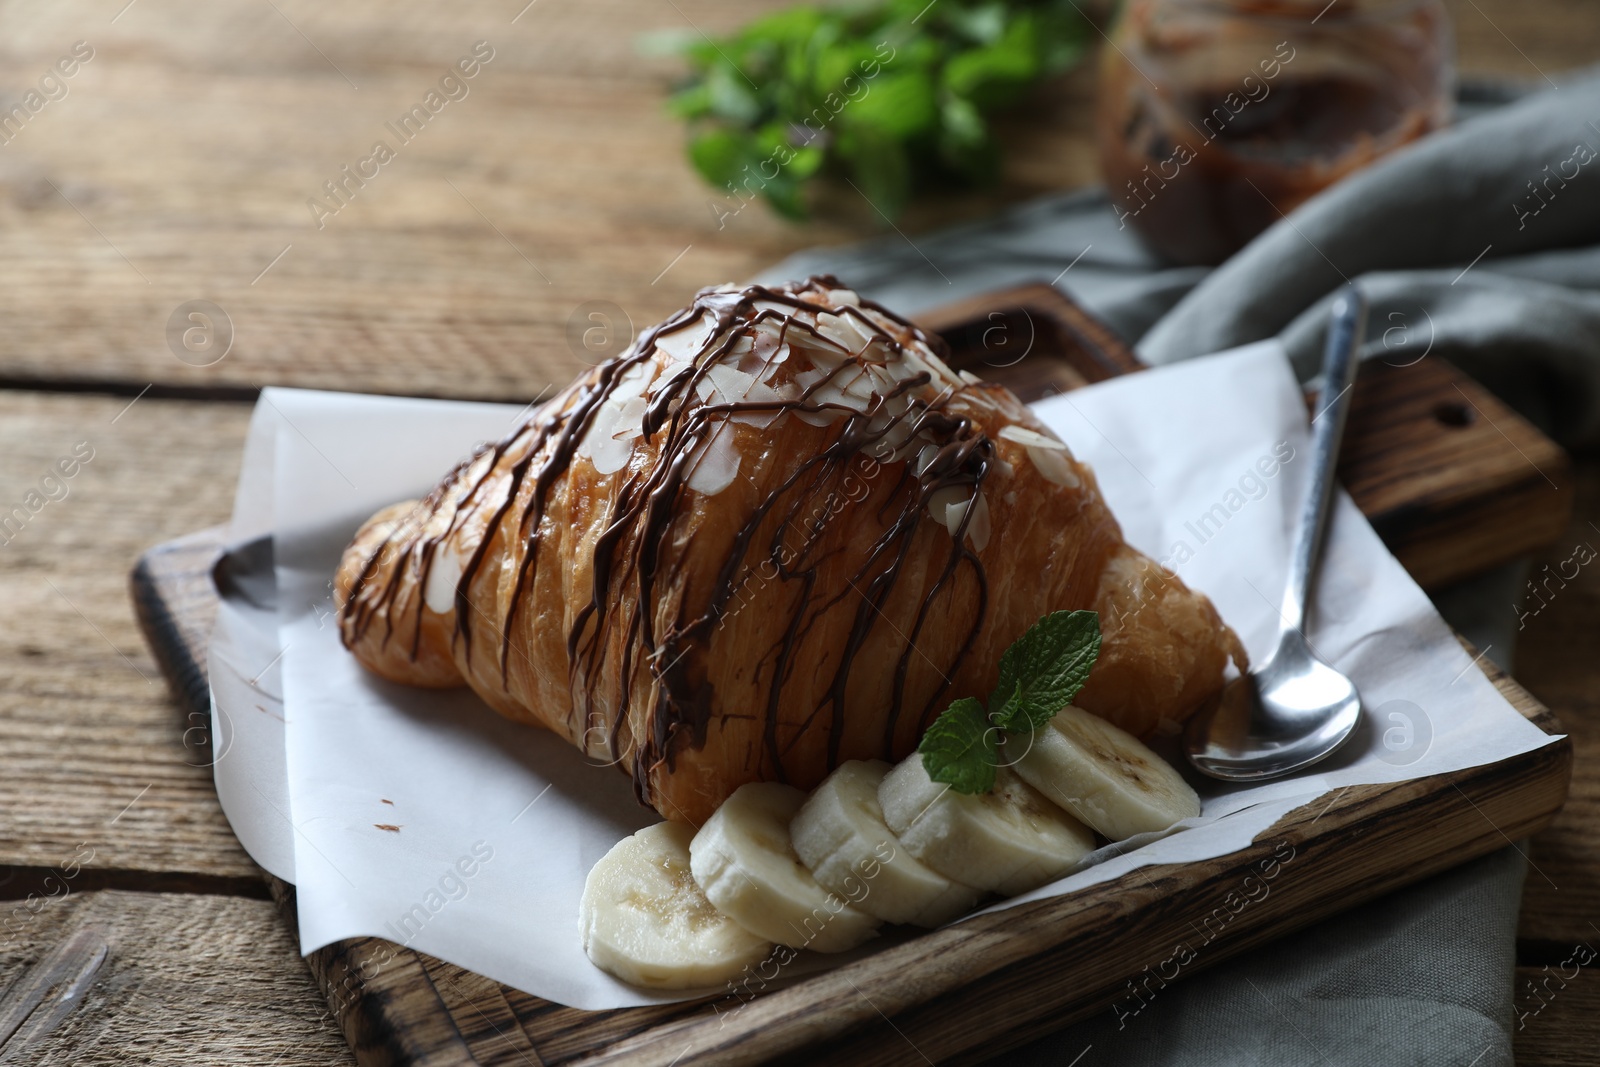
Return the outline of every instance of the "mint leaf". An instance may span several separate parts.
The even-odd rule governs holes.
[[[998,733],[992,729],[981,702],[973,697],[957,699],[928,727],[919,746],[925,768],[932,781],[948,784],[956,792],[968,794],[986,793],[994,787],[998,753]]]
[[[1002,704],[997,705],[996,701],[1003,691],[998,685],[990,703],[991,711],[990,716],[993,723],[1003,723],[1016,720],[1023,712],[1024,690],[1019,680],[1007,696]]]
[[[740,177],[740,170],[747,158],[746,146],[743,139],[738,135],[723,129],[711,129],[701,134],[691,141],[689,147],[689,157],[694,166],[707,181],[719,187],[723,187]]]
[[[1002,655],[998,683],[989,701],[990,707],[999,709],[994,722],[1004,730],[1021,732],[1042,728],[1062,707],[1071,702],[1085,683],[1099,651],[1101,640],[1097,614],[1092,611],[1056,611],[1040,619]]]
[[[942,77],[943,87],[956,96],[970,100],[981,108],[991,109],[1013,103],[1027,87],[1038,79],[1041,67],[1034,23],[1025,17],[1020,17],[1007,28],[1003,38],[995,43],[954,56],[944,67]]]
[[[729,61],[710,66],[705,81],[711,113],[737,126],[753,125],[763,114],[762,103],[757,93],[750,89],[747,75]]]
[[[853,102],[841,113],[839,121],[851,125],[871,126],[900,143],[933,130],[940,120],[938,108],[938,90],[932,78],[925,71],[909,71],[905,73],[882,73],[868,85],[868,91],[858,100]]]

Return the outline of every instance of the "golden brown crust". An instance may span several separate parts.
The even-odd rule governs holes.
[[[416,611],[422,585],[413,578],[403,578],[394,573],[400,568],[416,565],[416,557],[402,549],[416,538],[414,526],[425,514],[422,501],[404,501],[382,509],[363,524],[344,555],[335,577],[335,603],[344,604],[361,573],[368,571],[372,588],[393,591],[374,629],[365,634],[357,652],[362,664],[388,680],[428,688],[454,688],[466,683],[449,650],[453,621],[436,613]]]
[[[1090,472],[1060,446],[1028,437],[1049,432],[1006,390],[958,380],[929,353],[934,343],[886,313],[871,315],[887,360],[909,360],[907,434],[894,430],[865,450],[851,446],[873,420],[815,410],[815,372],[797,326],[793,351],[752,371],[772,388],[774,420],[728,403],[704,372],[717,353],[678,359],[658,340],[686,330],[700,304],[646,337],[632,357],[588,372],[502,443],[463,463],[416,509],[386,508],[358,533],[339,570],[341,636],[362,662],[387,678],[422,685],[468,684],[503,715],[548,726],[597,759],[631,771],[642,799],[667,817],[698,823],[744,781],[782,780],[808,789],[842,759],[904,757],[928,723],[956,695],[988,695],[1004,648],[1048,610],[1090,608],[1102,614],[1103,653],[1077,703],[1141,736],[1182,719],[1220,688],[1228,655],[1243,653],[1209,602],[1125,544]],[[663,422],[608,421],[631,376],[649,378]],[[745,294],[701,294],[708,307],[728,309],[728,338],[753,314]],[[820,307],[838,306],[837,282],[817,280],[779,295]],[[731,479],[701,474],[731,453],[738,467]],[[601,437],[632,434],[625,447],[607,457]]]

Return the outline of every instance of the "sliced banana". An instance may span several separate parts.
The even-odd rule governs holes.
[[[1010,896],[1049,882],[1062,875],[1095,846],[1093,833],[1004,767],[999,768],[992,792],[968,796],[929,779],[920,754],[914,753],[885,776],[878,795],[887,824],[914,857],[946,877]]]
[[[719,985],[765,959],[774,946],[716,910],[691,876],[689,847],[694,831],[681,823],[665,822],[647,827],[619,842],[589,871],[580,903],[580,927],[584,949],[595,965],[629,984],[659,989],[687,989]]]
[[[805,801],[805,793],[779,782],[746,783],[726,799],[695,836],[690,846],[692,876],[714,906],[753,934],[792,948],[831,952],[846,951],[873,936],[879,920],[851,906],[847,900],[821,887],[795,853],[790,836],[790,822]]]
[[[885,762],[875,760],[844,762],[809,796],[790,826],[794,849],[821,886],[851,901],[855,907],[886,922],[936,927],[970,910],[981,896],[980,891],[945,877],[918,861],[887,827],[878,799],[879,786],[891,767]]]
[[[1200,815],[1201,807],[1197,794],[1172,766],[1127,732],[1070,704],[1054,716],[1048,725],[1031,735],[1008,736],[1005,749],[1017,773],[1039,791],[1111,840],[1121,840],[1141,833],[1163,830],[1182,819]]]

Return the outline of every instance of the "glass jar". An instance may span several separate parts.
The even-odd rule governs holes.
[[[1102,54],[1097,129],[1102,168],[1114,209],[1124,226],[1132,226],[1163,258],[1183,264],[1217,264],[1312,195],[1373,160],[1448,123],[1454,91],[1453,36],[1440,0],[1127,0]]]

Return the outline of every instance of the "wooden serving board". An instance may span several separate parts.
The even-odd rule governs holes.
[[[592,1012],[562,1007],[385,940],[364,938],[328,946],[307,958],[359,1062],[365,1065],[657,1065],[784,1063],[912,1064],[980,1061],[1116,1004],[1135,1005],[1132,981],[1146,982],[1184,946],[1183,979],[1228,957],[1541,829],[1561,807],[1571,775],[1571,745],[1564,740],[1491,766],[1395,784],[1354,787],[1289,814],[1244,851],[1207,862],[1146,868],[1068,896],[1011,908],[926,934],[772,992],[663,1006]],[[1367,366],[1356,388],[1340,477],[1389,546],[1425,585],[1445,584],[1547,543],[1563,532],[1571,499],[1544,480],[1564,473],[1567,459],[1555,445],[1448,364],[1425,360],[1407,368]],[[1029,400],[1141,369],[1133,355],[1102,326],[1049,287],[1036,286],[965,302],[921,318],[951,341],[957,364],[1005,383]],[[211,573],[222,547],[222,529],[214,528],[153,548],[137,564],[130,582],[139,620],[184,712],[209,713],[205,649],[217,601]],[[1552,714],[1482,658],[1479,665],[1518,710],[1549,734],[1561,732]],[[288,923],[295,922],[294,887],[264,874]]]

